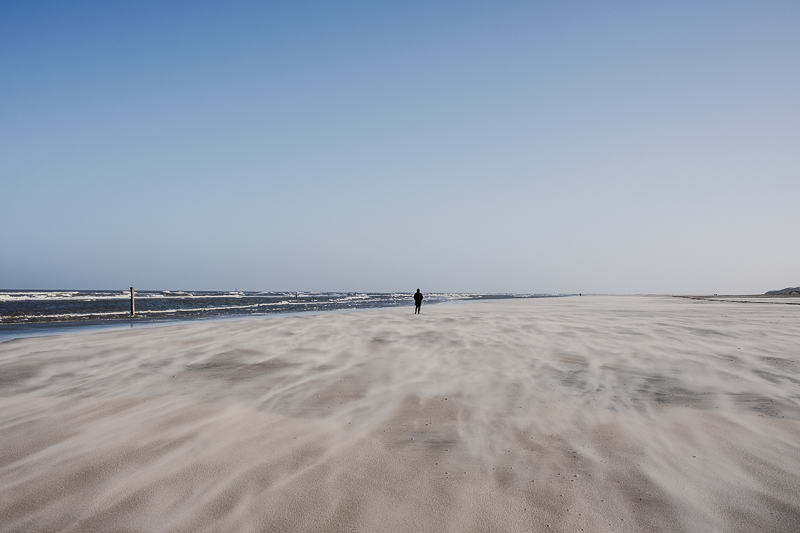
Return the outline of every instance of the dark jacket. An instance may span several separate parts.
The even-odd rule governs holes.
[[[421,292],[417,291],[414,295],[413,298],[414,296],[415,305],[419,306],[420,305],[421,305],[423,298],[423,296]]]

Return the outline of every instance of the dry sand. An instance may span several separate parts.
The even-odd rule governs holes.
[[[191,324],[14,340],[0,345],[0,531],[453,531],[581,531],[800,532],[800,306],[703,301],[664,297],[578,297],[423,306],[423,315],[413,316],[413,308]]]

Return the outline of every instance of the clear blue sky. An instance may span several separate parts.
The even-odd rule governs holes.
[[[800,12],[799,2],[595,2],[0,2],[0,288],[82,288],[324,290],[670,293],[753,293],[800,284]]]

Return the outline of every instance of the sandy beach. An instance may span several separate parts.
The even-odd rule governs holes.
[[[414,307],[250,320],[202,322],[14,340],[0,344],[0,531],[319,531],[404,532],[541,531],[800,532],[800,305],[698,300],[669,297],[595,297],[511,300],[423,306],[421,316],[412,315]]]

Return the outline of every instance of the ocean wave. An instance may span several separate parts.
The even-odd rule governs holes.
[[[325,292],[261,291],[192,291],[162,290],[158,291],[139,291],[135,293],[136,319],[153,320],[180,317],[184,318],[265,314],[312,311],[329,311],[349,309],[389,307],[412,305],[412,293]],[[5,326],[16,323],[56,322],[89,320],[112,321],[130,317],[130,290],[49,290],[43,291],[21,290],[2,290],[0,294],[0,322]],[[430,292],[425,294],[425,304],[464,300],[519,297],[524,295]]]

